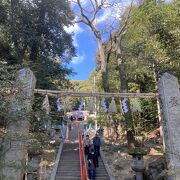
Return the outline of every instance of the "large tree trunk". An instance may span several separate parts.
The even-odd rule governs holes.
[[[134,132],[132,118],[131,110],[130,105],[129,98],[126,102],[127,108],[128,108],[128,112],[126,113],[124,113],[125,120],[126,124],[127,132],[127,140],[128,146],[129,148],[133,148],[134,146]],[[128,84],[127,82],[125,69],[124,64],[121,58],[119,57],[118,56],[118,61],[119,73],[121,85],[121,92],[126,93],[128,93]],[[121,102],[123,99],[122,97]]]
[[[105,54],[103,44],[101,37],[99,37],[97,38],[98,46],[99,56],[101,65],[99,66],[101,66],[102,80],[102,85],[105,92],[108,92],[109,91],[108,82],[107,84],[108,80],[107,65]]]
[[[128,93],[128,84],[126,76],[126,72],[123,57],[122,59],[121,44],[121,40],[122,36],[120,35],[121,36],[117,37],[117,60],[119,72],[120,82],[120,86],[121,92],[126,93]],[[133,149],[135,140],[134,137],[134,131],[132,119],[132,115],[130,105],[130,103],[129,98],[126,102],[128,110],[128,112],[126,113],[124,113],[125,123],[126,121],[127,135],[127,139],[128,147]],[[122,97],[121,102],[123,99]]]
[[[100,61],[100,68],[102,75],[102,85],[105,92],[108,92],[108,89],[107,84],[108,78],[106,70],[107,70],[106,67],[106,63],[105,54],[102,41],[101,37],[98,37],[97,40],[98,44],[98,48]]]
[[[99,37],[97,38],[98,46],[99,53],[101,65],[101,72],[106,72],[106,63],[105,54],[102,41],[101,37]]]
[[[29,69],[23,69],[19,71],[16,83],[16,86],[20,88],[19,89],[18,93],[13,96],[10,103],[9,108],[9,122],[7,126],[7,133],[4,141],[3,154],[4,152],[3,159],[3,166],[2,173],[3,179],[22,180],[25,172],[25,165],[27,154],[27,147],[26,142],[28,137],[29,129],[29,117],[32,107],[32,100],[33,90],[35,87],[35,83],[36,81],[34,76],[31,70]]]

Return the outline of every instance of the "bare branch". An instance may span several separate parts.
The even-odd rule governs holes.
[[[105,27],[105,25],[104,26],[105,31],[111,32],[113,30],[113,26],[117,26],[116,25],[115,21],[113,21],[113,17],[115,19],[115,17],[111,16],[108,12],[115,13],[115,12],[108,11],[110,12],[101,11],[104,12],[105,12],[102,18],[98,19],[98,13],[102,10],[100,9],[105,10],[109,8],[118,8],[120,3],[110,2],[107,0],[88,0],[88,2],[84,4],[81,0],[76,0],[77,1],[76,5],[78,6],[78,20],[75,21],[78,23],[80,22],[86,24],[91,30],[95,36],[96,40],[97,40],[100,58],[101,66],[101,72],[105,72],[106,70],[106,59],[103,47],[104,46],[102,38],[103,34],[103,30],[101,29],[100,31],[98,24],[105,20],[105,24],[107,23],[107,20],[109,23],[108,27]],[[124,23],[120,30],[116,33],[116,36],[114,36],[115,41],[119,41],[119,39],[118,34],[122,34],[124,32],[127,25],[127,22],[130,16],[131,10],[131,7],[129,11],[127,17],[127,18]],[[106,17],[106,13],[109,14],[109,18]],[[85,5],[88,5],[88,7],[83,6]],[[132,8],[132,5],[133,1],[131,4],[131,6]],[[97,18],[97,22],[96,24],[96,20]],[[115,20],[117,21],[119,20],[117,19]],[[111,19],[110,22],[109,19],[110,19]]]
[[[123,25],[118,33],[118,36],[120,36],[124,31],[127,26],[128,20],[129,20],[132,9],[133,4],[134,0],[132,0],[129,10],[126,20],[125,20]]]
[[[91,22],[87,16],[85,15],[84,10],[81,4],[80,0],[77,0],[78,6],[79,6],[82,18],[81,18],[84,23],[87,24],[91,24]]]
[[[98,10],[95,11],[95,15],[93,16],[92,20],[91,20],[85,15],[84,10],[81,4],[80,0],[77,0],[78,5],[80,9],[81,15],[81,16],[79,21],[84,23],[90,27],[97,39],[98,37],[99,39],[99,35],[100,33],[96,28],[93,23],[94,19],[95,19],[94,16],[97,14]]]
[[[96,16],[99,11],[103,6],[104,4],[103,0],[102,0],[100,4],[98,6],[98,2],[99,1],[95,0],[96,6],[93,14],[93,18],[91,20],[92,24],[96,18]]]
[[[95,11],[96,8],[93,2],[91,1],[93,0],[90,0],[90,2],[92,6],[94,11]],[[96,0],[95,1],[96,3]]]

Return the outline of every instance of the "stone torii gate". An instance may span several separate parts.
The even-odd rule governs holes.
[[[23,110],[23,115],[27,114],[31,109],[32,105],[30,97],[35,93],[46,94],[52,96],[67,96],[90,97],[123,97],[132,98],[136,97],[143,98],[157,98],[159,97],[161,101],[161,105],[163,121],[162,121],[164,133],[164,140],[165,150],[168,167],[170,171],[169,180],[180,180],[180,140],[179,136],[180,132],[180,95],[179,86],[177,78],[167,73],[162,76],[159,82],[158,87],[159,94],[157,93],[114,93],[82,92],[77,92],[57,91],[49,90],[35,89],[35,77],[30,69],[23,69],[18,72],[17,85],[19,81],[22,86],[21,91],[14,96],[10,105],[9,113],[12,114],[17,111],[21,114]],[[25,162],[27,150],[25,145],[22,143],[20,138],[18,142],[12,140],[15,146],[9,147],[4,155],[4,163],[7,164],[11,163],[13,157],[13,162],[19,163],[21,162]],[[14,134],[21,132],[27,134],[29,127],[27,119],[20,118],[18,121],[16,116],[16,121],[12,121],[8,128],[8,130]],[[23,176],[23,170],[15,169],[11,166],[12,167],[3,167],[3,176],[7,179],[11,177],[14,180],[22,180]],[[20,96],[22,99],[21,101],[17,101]]]
[[[179,86],[177,78],[167,73],[165,73],[161,78],[158,83],[158,92],[160,93],[106,93],[90,92],[92,93],[86,92],[71,92],[47,90],[35,89],[34,90],[35,93],[48,94],[54,96],[65,96],[96,97],[122,97],[133,98],[137,97],[142,98],[159,98],[161,102],[162,121],[163,129],[163,134],[164,148],[169,171],[168,175],[169,173],[168,179],[171,180],[180,180],[180,93]]]

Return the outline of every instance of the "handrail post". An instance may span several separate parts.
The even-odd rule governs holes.
[[[81,180],[87,180],[86,165],[86,161],[85,160],[83,147],[82,138],[80,132],[78,132],[79,147],[79,154],[80,162],[81,176]]]

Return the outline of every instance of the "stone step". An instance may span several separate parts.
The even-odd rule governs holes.
[[[80,168],[75,168],[71,169],[67,168],[60,168],[62,169],[58,169],[57,172],[68,171],[80,171]]]
[[[76,177],[78,176],[72,176],[67,175],[63,176],[60,176],[55,178],[55,180],[81,180],[81,177],[80,176]]]
[[[99,162],[99,166],[100,167],[96,168],[96,180],[109,180],[109,177],[104,165],[102,160],[101,157],[98,158]]]
[[[80,164],[59,164],[59,165],[58,169],[62,167],[73,167],[71,168],[75,167],[78,168],[76,167],[80,167]]]
[[[63,165],[64,164],[77,164],[81,161],[62,161],[59,163]]]
[[[74,169],[78,169],[76,168],[80,169],[80,165],[77,165],[72,167],[72,165],[63,165],[59,167],[58,168],[59,171],[61,168],[61,167],[64,168],[68,169],[66,168]]]
[[[72,170],[74,166],[75,168],[80,167],[80,164],[59,164],[61,165],[57,168],[60,169],[62,167],[67,167],[65,168],[70,167],[72,167]]]
[[[61,158],[61,163],[77,163],[81,161],[79,159],[75,160],[69,160],[67,157],[67,160],[65,159],[62,160]]]
[[[108,177],[108,175],[106,174],[100,174],[96,173],[96,176],[99,177]]]
[[[58,166],[55,180],[81,180],[81,176],[80,167],[78,144],[71,144],[65,143],[63,147],[63,149],[60,160]],[[109,180],[109,178],[104,165],[102,161],[101,157],[99,157],[99,166],[100,167],[96,168],[96,180]],[[84,158],[87,159],[87,158],[88,157]]]
[[[56,180],[71,180],[71,179],[75,180],[79,180],[81,179],[80,175],[81,176],[80,168],[79,153],[78,144],[71,144],[65,143],[63,146],[62,154],[61,155],[57,170],[56,175]]]
[[[61,176],[65,175],[72,176],[73,175],[74,176],[78,176],[79,177],[81,173],[80,174],[80,170],[78,171],[79,170],[75,171],[70,171],[66,170],[68,171],[58,171],[56,174],[56,176],[60,176],[63,175]]]

